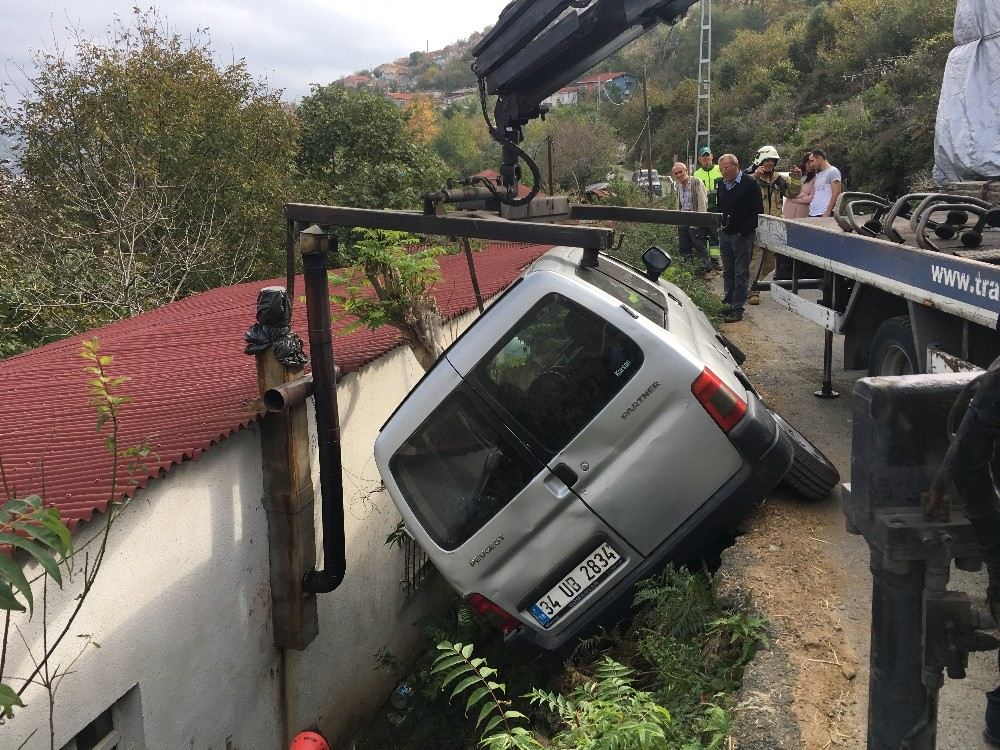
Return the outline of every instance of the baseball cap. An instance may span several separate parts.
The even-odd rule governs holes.
[[[699,158],[700,156],[711,155],[712,151],[709,147],[705,146],[699,150],[698,154]]]

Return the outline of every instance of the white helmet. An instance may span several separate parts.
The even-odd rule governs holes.
[[[754,159],[754,164],[760,164],[766,160],[773,160],[776,162],[780,160],[780,157],[777,150],[773,146],[767,145],[762,147],[758,150]]]

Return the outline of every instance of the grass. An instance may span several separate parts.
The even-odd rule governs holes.
[[[475,653],[498,671],[497,681],[504,683],[513,707],[527,715],[533,734],[550,746],[554,733],[552,713],[526,699],[533,689],[565,696],[578,695],[580,686],[596,679],[609,658],[632,671],[636,689],[647,692],[673,717],[666,728],[666,746],[674,750],[721,750],[728,742],[730,697],[739,686],[744,668],[761,645],[768,645],[764,620],[742,605],[730,608],[717,601],[709,575],[669,566],[661,575],[639,584],[631,620],[579,642],[568,658],[550,654],[530,653],[505,645],[457,603],[446,617],[425,625],[425,647],[406,680],[416,693],[399,727],[379,718],[356,743],[358,750],[423,750],[428,747],[444,750],[472,749],[476,744],[475,721],[462,713],[466,702],[448,703],[451,687],[441,692],[441,677],[430,674],[440,641],[475,643]]]

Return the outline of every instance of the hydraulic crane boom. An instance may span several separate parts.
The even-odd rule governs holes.
[[[486,95],[498,95],[494,111],[495,125],[490,124],[491,134],[503,147],[502,182],[510,195],[515,195],[520,175],[518,156],[525,158],[532,167],[534,186],[528,201],[537,192],[539,179],[536,167],[518,145],[523,139],[523,126],[532,119],[544,115],[543,100],[659,23],[675,24],[697,0],[513,0],[501,13],[496,25],[473,49],[475,60],[472,67],[478,78],[484,113],[489,124]]]

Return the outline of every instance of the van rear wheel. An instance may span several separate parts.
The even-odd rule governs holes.
[[[784,484],[799,494],[810,500],[820,500],[825,498],[840,481],[839,472],[832,462],[801,433],[777,413],[770,411],[780,429],[791,439],[794,450],[793,464],[783,480]]]

